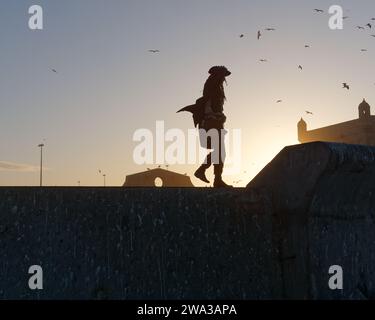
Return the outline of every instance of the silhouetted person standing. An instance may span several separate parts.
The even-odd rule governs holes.
[[[188,111],[193,113],[194,124],[200,128],[201,147],[214,150],[208,155],[203,163],[194,174],[197,178],[209,184],[205,174],[206,170],[213,164],[215,178],[214,183],[214,187],[231,187],[222,180],[222,176],[225,158],[224,133],[225,135],[224,125],[226,118],[223,112],[224,103],[226,99],[224,89],[224,84],[227,76],[232,74],[225,66],[214,66],[209,71],[210,76],[205,83],[203,93],[203,97],[197,100],[195,105],[188,106],[178,111]]]

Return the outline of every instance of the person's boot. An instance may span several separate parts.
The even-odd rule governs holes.
[[[214,184],[214,188],[232,188],[232,186],[225,183],[222,179],[223,165],[221,164],[216,164],[218,165],[214,165],[214,171],[215,177]]]
[[[203,165],[198,168],[198,169],[194,174],[195,177],[206,183],[210,183],[210,182],[206,177],[205,172],[207,168],[205,168],[207,167]]]

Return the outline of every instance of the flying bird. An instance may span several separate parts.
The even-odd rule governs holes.
[[[260,31],[259,30],[257,34],[257,38],[259,41],[262,35]]]
[[[269,31],[274,31],[277,29],[273,28],[267,28],[264,30]]]
[[[300,65],[297,67],[301,70],[303,70],[303,67]]]
[[[312,115],[314,114],[310,111],[306,111],[308,110],[304,111],[306,112],[306,114]]]
[[[357,26],[358,29],[360,30],[364,30],[365,28],[361,26]]]
[[[367,52],[367,49],[361,49],[361,52]]]
[[[344,20],[349,18],[349,16],[344,16],[343,18]]]
[[[57,74],[58,73],[57,70],[52,68],[51,71]]]
[[[315,12],[320,13],[324,13],[324,10],[320,9],[314,9]]]
[[[161,50],[153,49],[152,50],[148,50],[148,52],[153,53],[159,53],[160,51]]]
[[[305,48],[310,48],[310,45],[305,45]]]
[[[268,62],[268,60],[266,59],[261,59],[258,61],[263,62]]]
[[[349,90],[350,88],[350,87],[347,83],[343,83],[343,88]]]
[[[370,23],[366,24],[366,26],[368,26],[371,30],[372,26]]]
[[[238,37],[243,38],[244,36],[244,34],[242,34]]]
[[[277,100],[276,103],[281,103],[283,101],[281,100]]]

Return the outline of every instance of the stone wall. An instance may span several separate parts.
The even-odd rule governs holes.
[[[375,298],[375,224],[375,147],[318,142],[285,148],[274,160],[249,183],[248,188],[250,193],[257,189],[262,190],[271,198],[273,216],[274,244],[279,250],[285,298],[342,299]],[[333,291],[328,288],[328,270],[331,265],[340,265],[344,273],[344,290]]]
[[[106,299],[234,299],[266,298],[280,295],[280,278],[277,274],[271,240],[271,221],[265,214],[250,214],[241,210],[241,190],[226,192],[210,189],[124,188],[0,188],[0,213],[1,217],[0,246],[1,265],[0,282],[0,298],[13,299]],[[28,290],[28,267],[35,264],[42,266],[44,274],[44,289],[40,291]]]
[[[298,299],[375,298],[374,212],[375,204],[375,148],[361,146],[324,143],[313,143],[285,148],[245,189],[218,190],[204,188],[0,188],[0,299],[259,299]],[[32,291],[28,288],[28,268],[32,265],[41,265],[44,273],[44,290]],[[328,270],[330,265],[340,265],[344,272],[344,290],[333,291],[328,288]]]

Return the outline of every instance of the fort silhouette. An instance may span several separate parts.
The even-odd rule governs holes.
[[[325,127],[312,130],[307,130],[307,124],[302,117],[297,126],[298,128],[298,140],[302,143],[314,142],[318,141],[343,143],[368,145],[375,146],[375,116],[371,115],[370,105],[363,99],[358,108],[359,118],[354,120],[340,123]]]
[[[181,174],[160,168],[150,170],[130,175],[127,175],[123,186],[126,187],[153,187],[157,186],[157,181],[158,179],[161,183],[160,187],[194,187],[189,176]]]

